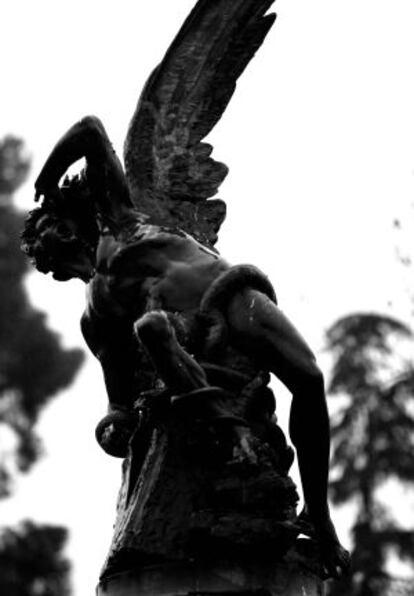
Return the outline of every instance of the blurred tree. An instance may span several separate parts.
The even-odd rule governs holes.
[[[62,556],[62,550],[67,538],[67,532],[64,528],[46,525],[38,525],[26,521],[16,529],[5,529],[2,533],[0,539],[0,593],[6,596],[67,596],[70,592],[68,585],[69,562]]]
[[[378,500],[377,489],[392,477],[406,483],[414,483],[414,373],[402,356],[397,347],[413,337],[408,327],[396,319],[375,314],[353,314],[340,319],[327,331],[327,346],[334,358],[328,393],[335,397],[342,397],[341,405],[332,420],[333,449],[332,454],[333,479],[331,483],[331,497],[336,504],[354,501],[358,507],[358,514],[353,528],[352,575],[330,586],[329,596],[392,596],[394,579],[387,573],[386,564],[389,553],[394,550],[402,559],[414,559],[414,532],[400,527],[392,516],[391,508],[386,507]],[[400,585],[398,594],[411,593],[402,591]]]
[[[12,430],[16,438],[15,467],[20,471],[27,471],[39,456],[40,442],[34,430],[40,411],[56,393],[70,384],[83,359],[83,355],[80,349],[63,349],[58,335],[47,327],[44,314],[33,308],[28,299],[24,285],[24,278],[29,266],[27,260],[20,250],[20,236],[25,214],[16,210],[12,202],[14,192],[26,177],[30,162],[25,155],[22,142],[14,137],[6,137],[0,144],[0,294],[2,298],[0,302],[0,431]],[[10,471],[5,461],[0,463],[0,496],[7,496],[10,490]]]
[[[24,285],[24,279],[29,268],[28,259],[20,252],[20,235],[26,214],[17,210],[13,205],[13,194],[25,179],[29,168],[29,160],[25,154],[23,144],[19,139],[9,136],[0,141],[0,385],[0,435],[13,439],[12,458],[0,453],[0,498],[10,495],[14,471],[27,472],[40,455],[40,439],[36,434],[34,428],[41,410],[53,396],[70,384],[83,359],[83,353],[77,349],[63,349],[58,335],[47,327],[44,314],[33,308],[28,299]],[[67,533],[66,528],[42,525],[26,522],[16,529],[3,528],[0,534],[0,594],[7,596],[64,596],[69,593],[68,574],[69,564],[62,555]]]

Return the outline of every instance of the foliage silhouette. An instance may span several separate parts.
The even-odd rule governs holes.
[[[40,454],[40,441],[34,430],[40,411],[56,393],[70,384],[83,359],[83,353],[78,349],[63,349],[58,335],[47,327],[44,314],[33,308],[28,299],[24,285],[24,279],[29,267],[27,260],[20,250],[20,235],[26,215],[13,206],[13,193],[24,180],[29,168],[29,161],[25,154],[22,141],[10,136],[0,141],[0,294],[2,298],[0,302],[0,431],[6,427],[14,433],[16,439],[15,462],[17,469],[23,472],[28,471]],[[3,461],[0,465],[0,496],[8,496],[11,486],[10,467]]]
[[[402,356],[397,357],[405,341],[413,339],[412,333],[404,323],[385,315],[356,313],[342,318],[332,325],[327,333],[327,346],[333,356],[333,366],[328,391],[332,397],[346,397],[346,405],[341,399],[341,405],[332,420],[333,450],[332,454],[333,478],[330,488],[333,501],[338,504],[354,501],[359,511],[353,528],[352,575],[330,586],[329,596],[391,596],[398,587],[385,568],[390,551],[397,552],[402,559],[414,560],[414,532],[403,528],[393,519],[391,509],[379,501],[377,489],[390,479],[397,479],[405,483],[414,483],[413,437],[414,433],[414,373]],[[403,594],[414,586],[399,582],[398,593]]]
[[[21,140],[9,136],[0,141],[0,383],[0,434],[13,436],[15,446],[10,457],[3,453],[0,462],[0,498],[10,495],[15,471],[26,472],[38,458],[41,452],[41,444],[34,427],[42,409],[59,391],[70,384],[83,359],[83,353],[77,349],[68,350],[62,348],[59,336],[47,327],[44,314],[31,307],[24,285],[24,279],[29,269],[28,259],[20,252],[20,236],[26,214],[17,210],[13,204],[13,194],[25,180],[30,165]],[[69,564],[62,554],[67,535],[66,528],[25,522],[17,529],[3,528],[0,535],[0,593],[9,596],[66,596],[69,592],[68,574]]]
[[[39,525],[26,521],[16,529],[5,529],[2,533],[0,540],[0,593],[9,596],[69,596],[68,580],[69,563],[62,555],[62,550],[67,538],[67,532],[64,528],[46,525]]]

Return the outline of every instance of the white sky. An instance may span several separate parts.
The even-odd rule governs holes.
[[[219,194],[228,203],[228,219],[222,229],[219,249],[232,263],[253,262],[271,277],[282,306],[317,352],[323,347],[323,331],[339,316],[355,310],[379,310],[404,319],[408,317],[407,278],[395,258],[396,235],[391,222],[401,215],[409,232],[414,191],[414,3],[410,0],[277,0],[278,19],[260,51],[244,74],[227,112],[210,137],[217,158],[230,165],[230,173]],[[0,97],[0,136],[9,132],[23,136],[33,156],[32,177],[19,194],[19,205],[31,207],[33,180],[58,137],[79,118],[92,112],[102,119],[117,151],[121,156],[123,139],[139,93],[151,69],[157,64],[194,2],[190,0],[70,0],[3,0],[0,33],[2,89]],[[68,552],[75,562],[75,596],[91,595],[109,545],[121,464],[102,453],[94,441],[94,426],[104,413],[106,400],[97,362],[89,360],[72,389],[61,396],[45,412],[38,426],[48,453],[29,477],[18,480],[14,498],[0,505],[1,522],[10,523],[25,516],[70,526],[72,538]],[[34,301],[49,313],[51,325],[64,334],[67,345],[82,344],[78,323],[83,306],[83,288],[80,282],[61,284],[37,273],[29,282]],[[397,505],[404,519],[413,519],[413,504],[407,497]],[[279,402],[284,419],[288,402],[283,395]]]

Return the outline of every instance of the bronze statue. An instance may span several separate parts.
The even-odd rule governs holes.
[[[211,158],[212,147],[202,141],[221,117],[235,89],[237,79],[260,46],[276,17],[266,12],[274,0],[247,0],[221,1],[199,0],[163,59],[147,81],[130,126],[125,145],[125,174],[99,119],[88,116],[73,126],[56,144],[36,181],[36,198],[43,197],[41,206],[30,214],[23,237],[23,246],[39,271],[52,274],[59,282],[78,277],[87,284],[87,304],[82,320],[82,330],[88,346],[101,363],[109,400],[109,413],[97,427],[97,437],[103,448],[114,456],[125,457],[131,437],[140,421],[135,405],[140,395],[164,410],[197,416],[201,413],[215,424],[228,424],[228,433],[235,433],[242,458],[255,458],[245,431],[246,421],[260,421],[263,436],[270,442],[277,433],[273,418],[275,400],[267,387],[269,371],[275,374],[293,394],[289,432],[297,451],[308,519],[313,524],[321,549],[322,562],[330,576],[338,577],[348,566],[348,554],[340,544],[330,517],[327,496],[329,452],[329,424],[322,374],[308,345],[279,308],[270,282],[258,269],[248,265],[230,266],[213,247],[226,210],[221,200],[210,200],[227,174],[227,167]],[[238,401],[227,396],[222,376],[244,378],[251,387],[249,396]],[[84,156],[87,165],[82,174],[59,184],[69,166]]]

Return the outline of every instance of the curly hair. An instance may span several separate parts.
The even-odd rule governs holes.
[[[62,186],[44,194],[41,206],[29,212],[22,235],[22,249],[31,259],[36,268],[40,271],[46,273],[53,270],[53,262],[57,261],[61,255],[67,255],[74,246],[81,244],[83,249],[89,254],[94,253],[98,242],[99,232],[95,203],[92,191],[84,174],[70,178],[66,178]],[[68,220],[76,223],[76,233],[66,224]]]

